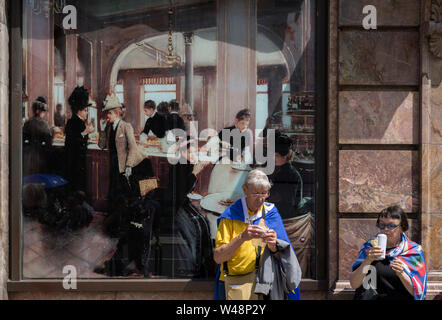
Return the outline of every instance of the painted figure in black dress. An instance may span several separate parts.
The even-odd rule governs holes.
[[[86,192],[87,175],[86,168],[86,157],[87,151],[88,135],[94,131],[93,125],[86,123],[88,115],[88,108],[91,104],[89,101],[89,92],[83,87],[76,87],[70,96],[68,101],[72,111],[72,116],[66,124],[65,131],[66,138],[65,141],[65,149],[64,149],[66,165],[65,178],[69,181],[71,190],[76,191],[80,190]]]
[[[167,130],[180,129],[184,130],[185,131],[186,129],[183,118],[179,115],[180,106],[179,108],[179,103],[175,100],[171,100],[169,103],[169,113],[167,116]]]
[[[154,136],[158,138],[162,138],[165,136],[166,128],[166,118],[157,111],[155,102],[152,100],[147,100],[144,104],[144,113],[147,117],[144,128],[142,132],[144,134],[148,137],[150,136]]]

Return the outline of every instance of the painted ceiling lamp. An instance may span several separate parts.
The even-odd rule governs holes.
[[[173,7],[172,0],[169,1],[168,20],[168,50],[167,59],[166,61],[169,66],[174,67],[181,64],[181,59],[178,55],[174,55],[174,50],[172,38],[173,34],[173,29],[174,25],[173,24],[175,16],[175,8]]]

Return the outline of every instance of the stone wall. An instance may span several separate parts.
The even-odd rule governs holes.
[[[432,1],[406,0],[402,1],[386,0],[343,0],[330,2],[329,95],[329,181],[330,185],[329,198],[332,245],[329,264],[336,280],[330,298],[349,298],[353,294],[348,281],[352,265],[362,244],[376,232],[375,223],[376,212],[395,203],[401,205],[409,215],[411,228],[407,233],[412,239],[423,245],[429,277],[428,298],[431,299],[441,294],[441,204],[441,130],[440,85],[442,60],[431,57],[425,31],[430,15]],[[374,5],[377,9],[377,30],[365,30],[362,25],[363,16],[362,12],[365,5]],[[423,75],[432,75],[436,71],[437,85]]]
[[[8,131],[9,125],[8,116],[9,94],[9,46],[5,0],[0,0],[0,89],[0,300],[8,298],[6,283],[8,278],[8,248],[9,244],[8,219],[9,210],[8,205],[8,184],[9,178],[8,155]]]
[[[426,250],[427,268],[429,272],[429,280],[439,284],[439,298],[442,298],[442,88],[441,84],[442,76],[442,57],[440,53],[442,33],[442,18],[438,13],[442,8],[442,2],[433,0],[426,0],[422,10],[423,27],[422,32],[425,37],[421,47],[422,57],[422,94],[421,117],[421,174],[422,188],[421,192],[422,200],[421,210],[422,214],[422,243]]]

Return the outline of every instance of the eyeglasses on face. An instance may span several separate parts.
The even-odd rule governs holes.
[[[266,193],[251,193],[251,196],[258,198],[259,197],[265,197],[269,196],[269,192],[264,192]]]
[[[393,230],[397,228],[397,227],[401,225],[399,224],[397,225],[392,223],[388,224],[383,224],[385,223],[378,222],[376,225],[378,228],[382,230],[386,228],[389,230]]]

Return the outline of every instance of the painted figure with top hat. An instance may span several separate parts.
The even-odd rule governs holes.
[[[100,128],[99,147],[103,149],[108,149],[110,153],[110,182],[108,198],[111,202],[120,194],[125,194],[130,197],[139,193],[138,181],[133,181],[140,176],[147,177],[153,176],[153,171],[150,162],[147,158],[138,148],[136,142],[132,125],[122,119],[123,114],[122,105],[116,95],[113,94],[106,97],[102,111],[106,113],[106,124],[105,128]]]

